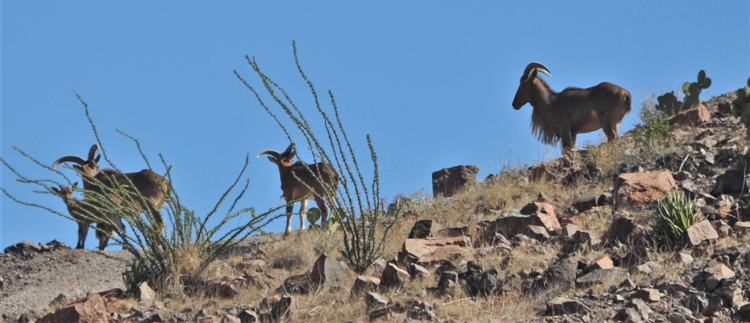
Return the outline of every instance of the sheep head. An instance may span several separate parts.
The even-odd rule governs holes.
[[[84,173],[92,177],[97,175],[100,170],[98,165],[101,155],[95,155],[99,148],[99,144],[94,144],[90,149],[88,156],[86,160],[78,156],[65,156],[60,158],[53,163],[52,167],[53,171],[60,163],[71,162],[78,164],[79,165],[73,165],[73,168],[82,173]]]
[[[515,95],[512,105],[515,110],[518,110],[527,103],[531,103],[533,105],[532,99],[535,88],[534,82],[537,77],[538,72],[541,72],[551,77],[551,75],[548,69],[544,65],[534,62],[527,66],[521,78],[519,87]]]
[[[76,182],[71,186],[64,186],[60,185],[59,188],[51,187],[51,190],[56,194],[60,196],[65,199],[69,199],[73,197],[74,187],[78,187],[78,182]]]
[[[282,154],[274,150],[264,150],[260,152],[257,156],[258,157],[265,154],[269,155],[268,160],[280,167],[291,167],[294,163],[294,157],[296,153],[296,147],[295,143],[291,143],[286,150]]]

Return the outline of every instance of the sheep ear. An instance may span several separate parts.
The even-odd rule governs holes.
[[[60,190],[57,188],[53,187],[49,188],[56,193],[60,193]]]
[[[78,182],[74,182],[72,186],[76,188],[78,187]]]
[[[270,157],[269,155],[268,160],[275,164],[278,164],[278,160],[275,158],[271,156]]]
[[[100,154],[95,158],[95,162],[98,163],[101,157],[101,154]]]

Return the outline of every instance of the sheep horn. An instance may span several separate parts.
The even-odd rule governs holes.
[[[283,154],[286,155],[293,155],[295,153],[296,145],[296,144],[292,142],[288,147]]]
[[[86,162],[84,159],[78,156],[64,156],[66,157],[62,157],[54,162],[52,166],[53,171],[60,163],[69,162],[73,162],[82,165]]]
[[[540,63],[535,62],[531,62],[526,68],[523,75],[523,79],[524,81],[528,79],[531,75],[532,71],[536,70],[541,72],[549,76],[551,76],[551,75],[549,71],[545,66]]]
[[[88,156],[88,160],[91,161],[93,161],[96,153],[99,148],[99,146],[98,144],[94,144],[90,149]]]
[[[274,150],[267,149],[262,151],[257,155],[257,157],[258,159],[261,155],[266,154],[270,155],[278,159],[280,158],[280,153]]]

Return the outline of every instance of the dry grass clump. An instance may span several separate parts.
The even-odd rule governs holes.
[[[291,271],[311,269],[314,262],[321,254],[338,255],[342,247],[341,236],[340,232],[330,232],[316,228],[309,228],[308,230],[302,231],[295,231],[291,234],[283,241],[270,245],[264,252],[267,256],[267,262],[271,268],[279,268]]]

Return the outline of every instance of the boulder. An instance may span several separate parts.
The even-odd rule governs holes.
[[[423,239],[406,239],[398,256],[398,260],[401,265],[406,266],[411,263],[415,263],[423,265],[427,265],[449,260],[455,260],[460,258],[469,253],[472,249],[471,238],[468,236],[459,236],[457,237],[430,237]]]
[[[55,312],[48,314],[38,321],[36,321],[42,323],[65,322],[115,322],[107,310],[104,298],[103,298],[97,294],[89,294],[87,297],[77,301],[55,311]]]
[[[703,289],[707,291],[712,291],[721,285],[725,281],[735,277],[735,273],[724,264],[714,260],[712,260],[707,263],[706,268],[694,278],[693,284],[696,288]]]
[[[373,292],[367,292],[365,295],[365,302],[367,306],[368,309],[371,308],[387,305],[389,302],[386,300],[382,298],[382,296],[377,293]]]
[[[440,274],[440,277],[438,283],[437,291],[438,295],[446,295],[455,296],[456,292],[458,288],[458,273],[453,271],[445,271]]]
[[[390,262],[383,271],[380,281],[380,286],[388,288],[393,287],[400,286],[406,281],[410,279],[409,273],[405,270]]]
[[[723,174],[718,176],[714,185],[710,193],[713,196],[719,196],[723,194],[740,194],[743,190],[747,191],[747,186],[743,172],[733,169],[729,169]]]
[[[639,243],[644,242],[648,230],[634,222],[631,218],[624,217],[620,217],[611,222],[607,237],[607,241],[611,243],[618,241],[621,243],[632,243],[630,242]]]
[[[549,232],[561,229],[560,224],[555,214],[554,207],[546,203],[536,202],[529,204],[520,210],[516,210],[505,213],[491,224],[486,226],[489,231],[493,233],[498,232],[507,237],[511,237],[525,232],[527,227],[533,225],[542,226]],[[488,231],[484,231],[483,237],[488,235]]]
[[[711,119],[711,113],[709,109],[702,104],[698,104],[698,105],[690,109],[684,110],[666,119],[672,125],[696,126],[707,121]]]
[[[587,273],[600,269],[614,269],[614,265],[612,260],[608,255],[604,255],[598,257],[591,261],[591,262],[583,271],[584,274]]]
[[[410,232],[408,238],[413,239],[417,238],[418,239],[430,237],[434,236],[437,232],[443,228],[438,222],[430,219],[426,219],[424,220],[420,220],[415,223]]]
[[[658,289],[648,288],[642,288],[637,290],[631,294],[630,298],[638,298],[650,303],[657,302],[661,301],[661,294]]]
[[[501,290],[497,276],[498,272],[494,269],[490,269],[490,270],[467,277],[466,282],[467,290],[470,296],[474,297],[479,295],[485,298]]]
[[[541,292],[549,289],[558,288],[564,291],[574,286],[576,279],[577,266],[578,266],[577,262],[567,257],[552,265],[543,273],[542,277],[534,281],[534,283],[531,287],[530,291],[533,293]]]
[[[145,307],[149,307],[153,303],[156,298],[156,294],[150,287],[147,282],[143,282],[138,285],[138,297],[139,303]]]
[[[702,242],[707,241],[711,241],[715,240],[719,238],[718,232],[714,229],[709,220],[704,220],[688,228],[686,231],[691,246],[699,246]]]
[[[614,205],[615,209],[626,207],[644,207],[650,204],[666,197],[669,190],[677,187],[677,184],[669,170],[640,173],[630,173],[620,174],[616,181],[613,195]]]
[[[328,254],[322,254],[315,262],[312,270],[310,274],[310,282],[312,287],[317,288],[327,283],[330,284],[338,284],[346,278],[347,270],[343,264],[334,258],[327,255]]]
[[[355,281],[351,289],[350,296],[351,300],[357,300],[362,294],[373,291],[376,291],[381,282],[380,278],[369,276],[363,276],[359,275]]]
[[[434,197],[443,196],[448,197],[453,195],[466,186],[476,183],[476,176],[479,171],[479,166],[473,165],[466,166],[461,165],[449,168],[445,168],[432,174],[433,192]]]
[[[546,228],[544,226],[530,225],[528,226],[527,226],[523,233],[524,234],[531,238],[536,240],[542,242],[546,241],[550,239],[550,235]]]
[[[293,315],[297,308],[297,306],[292,296],[285,295],[281,297],[279,301],[275,304],[271,310],[270,315],[271,313],[271,318],[275,321],[279,321],[292,315]]]
[[[578,212],[584,212],[596,207],[608,204],[609,202],[608,196],[604,194],[594,194],[592,195],[578,196],[573,202],[572,205]]]
[[[407,270],[412,278],[423,278],[431,276],[431,273],[426,268],[415,263],[411,263],[413,264],[410,264]]]

